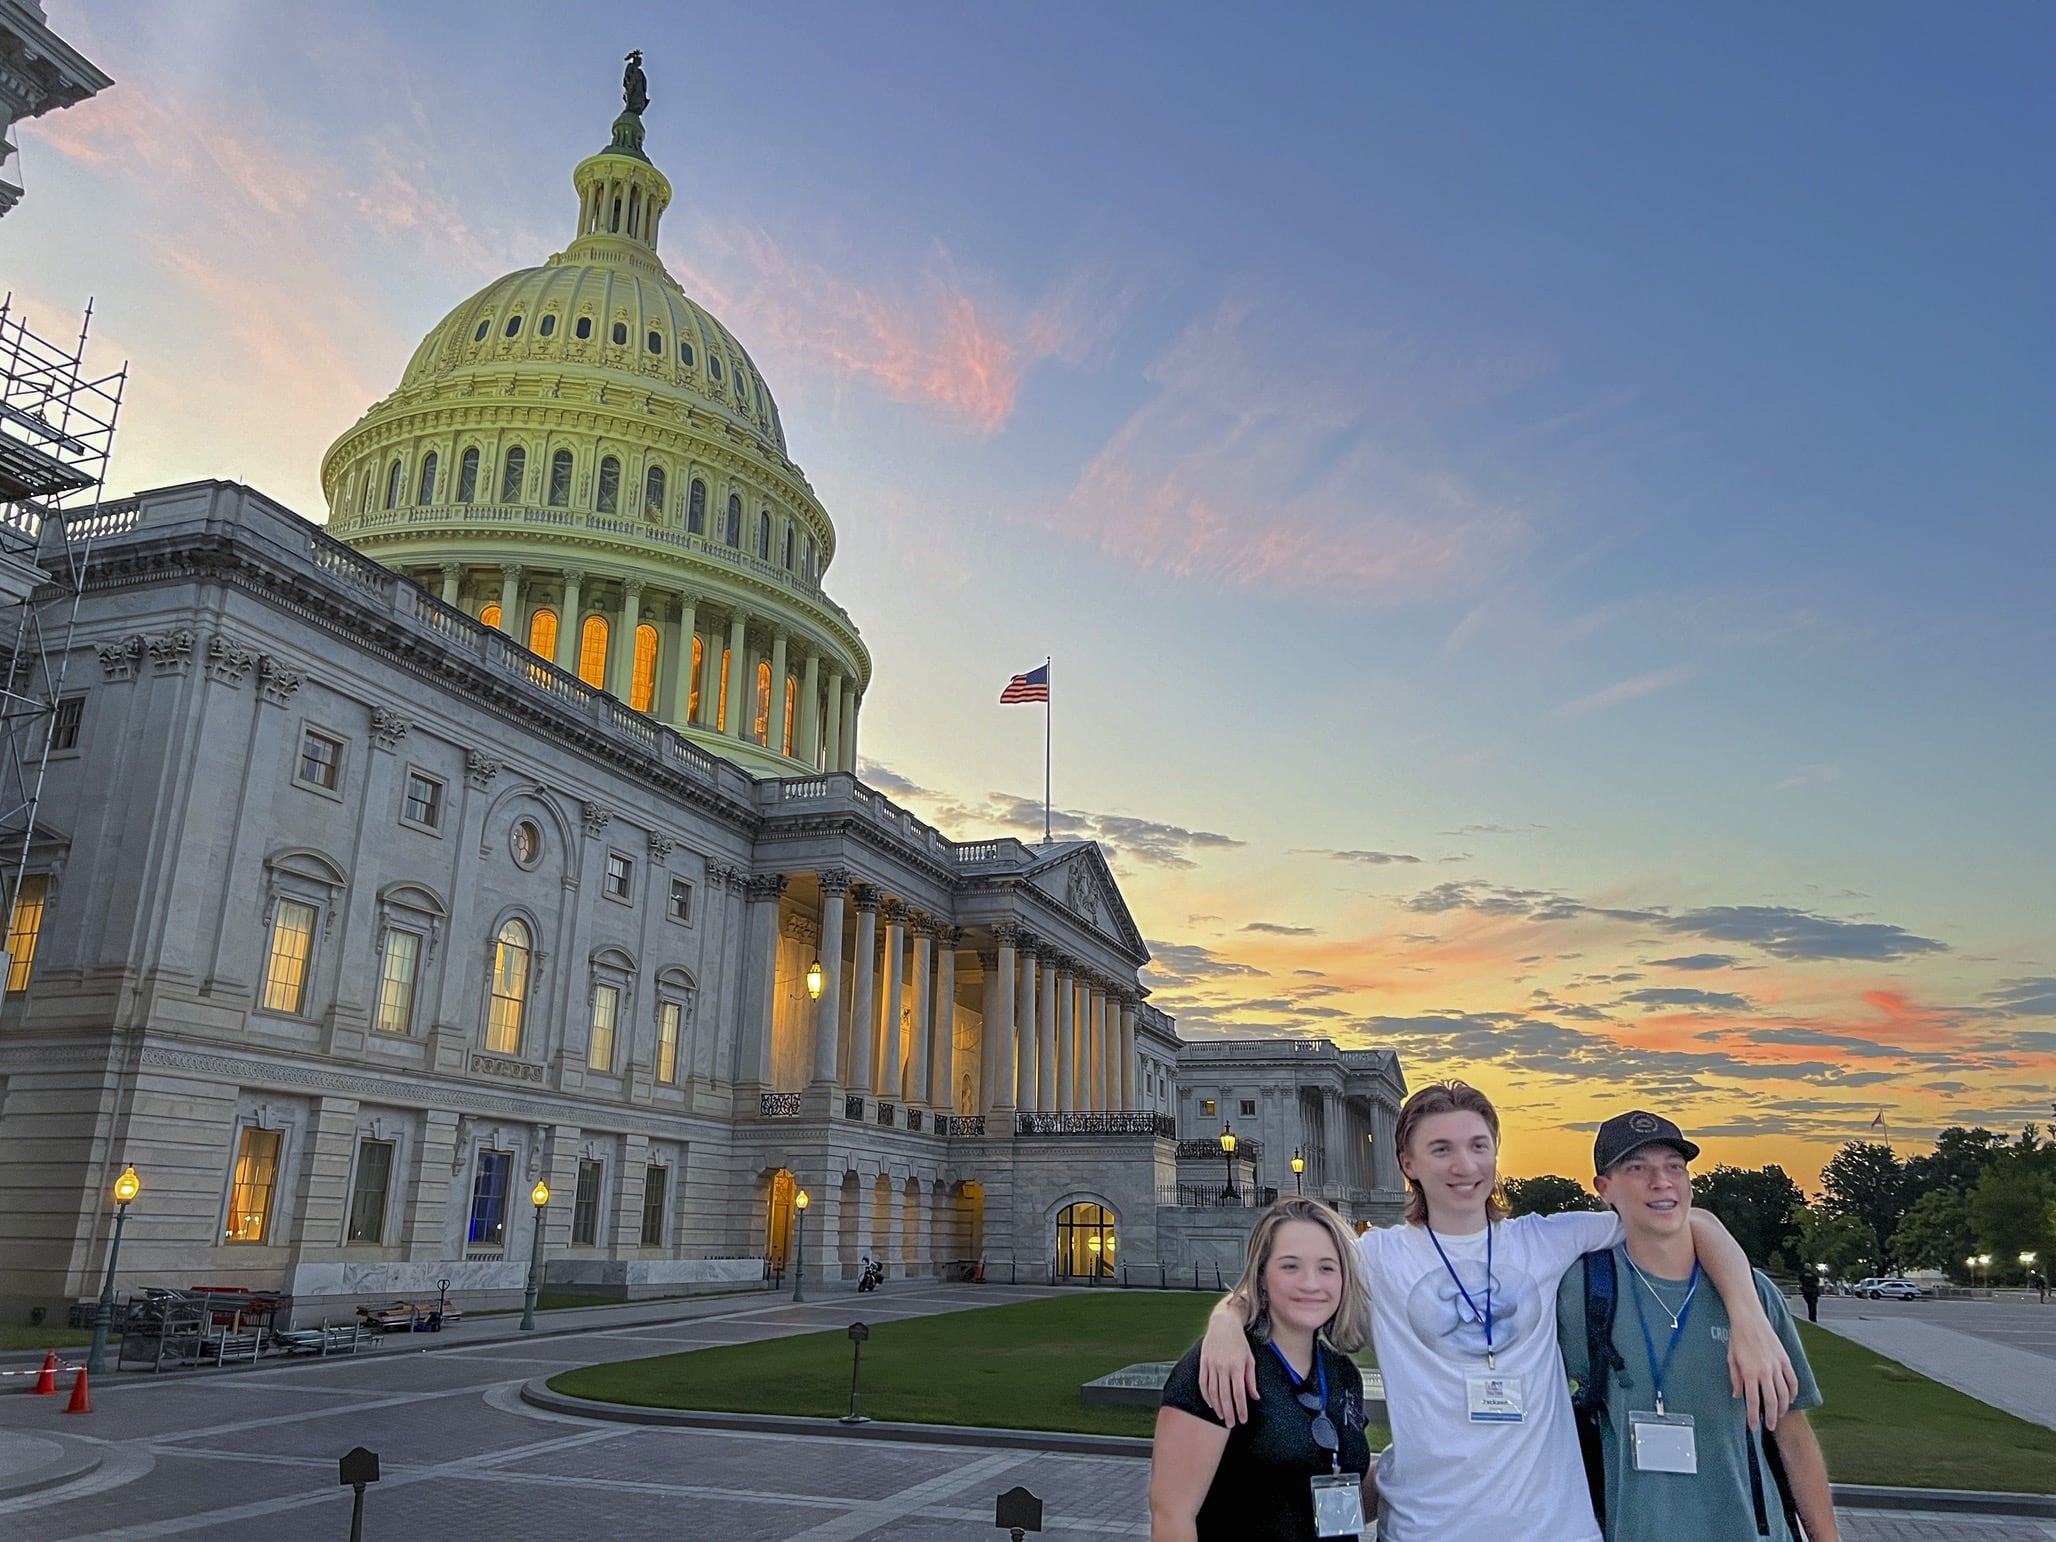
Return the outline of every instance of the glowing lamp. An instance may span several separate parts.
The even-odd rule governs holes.
[[[794,1203],[797,1209],[803,1211],[810,1205],[810,1197],[807,1191],[802,1188],[795,1193]]]
[[[113,1184],[113,1196],[118,1204],[125,1205],[133,1201],[138,1195],[142,1186],[141,1181],[134,1167],[130,1164]]]
[[[532,1203],[538,1208],[546,1206],[550,1197],[550,1190],[546,1182],[538,1180],[531,1194]]]
[[[819,1000],[824,990],[824,970],[818,957],[812,961],[806,972],[805,983],[810,997],[815,1000]]]
[[[1231,1127],[1225,1127],[1219,1138],[1221,1147],[1225,1155],[1232,1156],[1237,1146],[1237,1139],[1233,1132]]]
[[[1300,1150],[1296,1148],[1291,1161],[1291,1170],[1297,1175],[1304,1172],[1306,1165],[1305,1160]]]

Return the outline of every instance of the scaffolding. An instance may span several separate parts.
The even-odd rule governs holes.
[[[0,303],[0,651],[0,896],[8,926],[0,941],[0,999],[15,985],[14,951],[17,935],[31,936],[21,906],[42,830],[37,820],[51,754],[73,748],[82,700],[66,695],[65,682],[94,540],[103,533],[102,494],[127,376],[127,362],[110,374],[90,375],[85,360],[93,307],[89,300],[75,344],[54,343],[34,332],[9,293]],[[43,896],[29,897],[39,913]]]

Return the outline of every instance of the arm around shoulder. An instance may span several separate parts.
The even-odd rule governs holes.
[[[1196,1542],[1196,1520],[1218,1469],[1230,1431],[1174,1407],[1160,1408],[1153,1446],[1149,1499],[1152,1542]]]
[[[1716,1216],[1695,1207],[1689,1215],[1695,1249],[1701,1267],[1718,1292],[1731,1320],[1729,1359],[1733,1393],[1745,1400],[1749,1425],[1773,1429],[1799,1389],[1789,1357],[1769,1321],[1757,1292],[1754,1272],[1743,1251]]]
[[[1209,1407],[1231,1427],[1248,1419],[1248,1402],[1259,1398],[1255,1361],[1244,1330],[1251,1316],[1250,1303],[1231,1291],[1212,1310],[1201,1346],[1199,1381],[1201,1395]]]

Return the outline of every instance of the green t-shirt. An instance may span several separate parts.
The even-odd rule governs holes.
[[[1663,1383],[1667,1413],[1693,1416],[1698,1471],[1691,1475],[1634,1470],[1628,1448],[1628,1413],[1654,1410],[1653,1373],[1636,1310],[1637,1295],[1659,1358],[1671,1338],[1670,1314],[1680,1310],[1688,1282],[1630,1273],[1624,1246],[1614,1248],[1617,1306],[1612,1340],[1627,1369],[1609,1376],[1603,1436],[1607,1542],[1731,1542],[1757,1536],[1751,1484],[1752,1461],[1760,1475],[1771,1542],[1792,1542],[1760,1444],[1761,1434],[1749,1431],[1742,1401],[1732,1396],[1727,1359],[1730,1318],[1714,1287],[1702,1278]],[[1567,1373],[1581,1383],[1588,1374],[1582,1261],[1565,1274],[1557,1296],[1558,1334]],[[1819,1407],[1822,1399],[1784,1300],[1774,1284],[1758,1270],[1754,1278],[1762,1305],[1792,1362],[1800,1386],[1793,1409]]]

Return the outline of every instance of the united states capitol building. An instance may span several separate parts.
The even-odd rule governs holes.
[[[227,481],[174,486],[101,507],[9,947],[13,959],[0,1018],[0,1313],[96,1294],[108,1251],[112,1179],[132,1164],[144,1180],[121,1245],[123,1287],[209,1283],[282,1290],[309,1304],[431,1293],[500,1302],[522,1287],[538,1223],[551,1287],[634,1296],[740,1285],[789,1266],[800,1189],[809,1278],[850,1279],[867,1251],[899,1278],[982,1268],[989,1279],[1101,1278],[1238,1257],[1250,1195],[1299,1183],[1364,1221],[1398,1214],[1389,1133],[1405,1086],[1393,1054],[1295,1039],[1183,1042],[1141,983],[1149,950],[1097,845],[949,837],[863,784],[855,769],[872,663],[855,620],[828,593],[839,533],[790,452],[774,396],[746,348],[669,277],[656,246],[673,189],[644,151],[639,69],[607,146],[576,165],[571,243],[458,304],[420,343],[395,389],[338,438],[322,465],[325,524]]]

